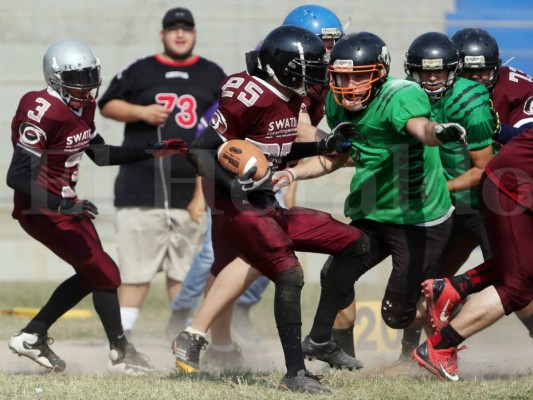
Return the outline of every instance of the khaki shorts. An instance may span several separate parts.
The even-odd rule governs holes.
[[[122,282],[126,284],[139,284],[151,282],[158,272],[165,271],[168,277],[177,281],[183,281],[196,255],[202,246],[207,227],[207,218],[205,214],[200,224],[193,222],[186,210],[178,209],[169,209],[170,223],[165,209],[129,207],[117,209],[117,238],[119,265]]]

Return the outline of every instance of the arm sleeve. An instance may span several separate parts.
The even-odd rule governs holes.
[[[214,129],[210,126],[205,129],[202,135],[193,141],[187,154],[187,158],[197,169],[199,175],[211,178],[229,190],[230,189],[233,178],[228,175],[220,165],[217,160],[217,150],[220,145],[224,143],[222,139]]]
[[[58,210],[62,200],[62,198],[51,193],[37,183],[35,177],[36,174],[39,169],[41,161],[40,157],[26,150],[20,146],[15,146],[13,157],[7,173],[7,185],[14,190],[30,198],[34,205],[42,207],[46,207],[52,210]]]
[[[517,128],[507,124],[501,123],[500,133],[493,139],[497,142],[501,144],[505,144],[509,142],[514,136],[518,135],[524,131],[533,127],[533,123],[526,124],[521,126]]]
[[[107,145],[102,137],[98,133],[90,142],[88,147],[85,152],[88,156],[96,165],[101,166],[118,165],[136,162],[148,159],[153,158],[152,154],[146,151],[148,148],[148,144],[146,147],[136,146],[115,146]]]
[[[285,157],[285,161],[292,161],[321,154],[323,153],[324,149],[323,140],[315,142],[295,142],[292,144],[290,153]]]

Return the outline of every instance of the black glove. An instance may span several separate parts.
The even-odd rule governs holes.
[[[334,153],[332,152],[343,153],[349,150],[351,146],[349,139],[356,137],[359,133],[353,124],[349,122],[342,122],[336,126],[328,136],[319,142],[319,153],[324,155]]]
[[[268,182],[271,174],[271,170],[269,167],[264,177],[256,181],[251,178],[255,173],[257,169],[256,167],[252,167],[245,175],[236,178],[231,181],[231,185],[230,189],[232,196],[240,196],[245,193],[256,189],[267,182]]]
[[[435,136],[441,143],[459,142],[467,146],[466,135],[466,131],[460,124],[454,123],[444,123],[435,126],[434,130]]]
[[[180,139],[169,139],[148,146],[147,152],[151,153],[154,158],[167,156],[172,155],[185,155],[189,147],[187,143]]]
[[[57,212],[63,215],[71,215],[78,219],[85,218],[91,219],[95,219],[98,214],[98,209],[93,203],[88,200],[82,200],[78,199],[76,200],[64,198],[61,202]]]

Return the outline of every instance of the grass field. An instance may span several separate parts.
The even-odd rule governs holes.
[[[240,375],[205,373],[191,376],[178,373],[171,365],[152,376],[136,377],[119,376],[102,372],[91,373],[67,372],[60,374],[48,374],[40,369],[36,369],[30,360],[17,358],[7,352],[7,341],[11,334],[25,325],[28,319],[14,316],[0,316],[0,338],[4,343],[0,358],[3,364],[0,370],[0,399],[93,399],[97,400],[112,399],[218,399],[308,399],[310,395],[281,392],[275,388],[282,375],[281,369],[260,372],[250,371]],[[373,365],[358,372],[319,370],[323,374],[326,385],[333,390],[335,399],[515,399],[533,399],[533,375],[530,369],[519,373],[491,374],[475,373],[476,363],[466,380],[455,384],[442,382],[423,370],[416,368],[416,374],[406,374],[377,366]],[[141,342],[158,340],[162,342],[162,333],[168,317],[168,310],[163,285],[157,281],[150,293],[138,323],[135,340]],[[56,284],[52,283],[0,283],[0,308],[4,309],[16,306],[38,307],[46,300]],[[85,320],[61,320],[49,331],[59,345],[62,341],[97,342],[104,346],[105,338],[97,318],[93,317]],[[276,346],[276,333],[272,313],[272,288],[268,288],[264,299],[254,311],[253,319],[265,342]],[[318,291],[316,287],[305,286],[303,297],[303,332],[307,332],[313,315]],[[278,353],[280,349],[263,349],[265,359]],[[78,307],[92,309],[90,297],[81,303]],[[527,357],[533,346],[529,339],[529,348],[521,349]],[[10,372],[9,363],[15,360],[19,366]],[[69,359],[75,359],[77,354],[60,354]],[[364,352],[365,362],[375,354]],[[528,366],[533,366],[531,357]]]

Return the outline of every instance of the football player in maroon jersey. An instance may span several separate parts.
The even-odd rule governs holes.
[[[177,367],[186,372],[198,371],[200,350],[207,344],[205,335],[218,313],[234,300],[250,282],[260,274],[266,275],[275,283],[274,310],[277,326],[285,357],[287,372],[279,386],[288,390],[318,393],[330,392],[305,367],[301,345],[301,320],[300,295],[303,284],[303,272],[294,251],[310,251],[334,255],[330,272],[335,286],[328,288],[328,302],[318,311],[325,330],[331,337],[331,329],[337,312],[351,302],[353,283],[348,276],[359,256],[367,251],[367,239],[360,231],[333,219],[329,214],[300,207],[282,209],[276,201],[269,172],[262,180],[254,181],[248,176],[234,178],[225,173],[215,160],[216,150],[226,140],[238,138],[248,140],[261,148],[268,157],[270,169],[274,171],[285,166],[288,161],[318,154],[333,152],[350,132],[350,126],[343,125],[322,141],[295,143],[299,112],[309,84],[326,84],[327,63],[324,59],[324,49],[321,40],[311,32],[293,25],[284,25],[273,30],[265,39],[258,53],[248,59],[255,63],[246,71],[229,76],[223,84],[220,107],[211,121],[211,126],[193,143],[190,157],[203,176],[204,191],[212,213],[215,260],[211,271],[216,278],[191,326],[177,336],[173,343]],[[321,354],[329,362],[339,367],[361,368],[359,361],[345,354],[334,340],[321,344]],[[239,256],[255,268],[230,263]]]
[[[49,328],[64,314],[90,293],[110,344],[109,370],[138,375],[154,369],[124,336],[120,318],[117,288],[120,283],[120,275],[116,264],[104,250],[92,221],[98,213],[97,207],[89,200],[79,199],[75,190],[80,162],[84,152],[98,165],[117,165],[165,155],[184,154],[187,147],[181,140],[165,141],[142,147],[116,147],[107,145],[97,131],[94,122],[97,93],[101,83],[99,60],[85,43],[75,40],[62,40],[51,45],[45,53],[43,61],[44,78],[48,86],[45,90],[27,92],[22,98],[12,122],[12,140],[14,152],[8,171],[7,183],[14,191],[14,209],[12,215],[29,235],[43,244],[74,268],[76,274],[59,285],[43,308],[25,327],[10,338],[9,345],[13,352],[28,357],[50,370],[63,370],[67,364],[48,347],[52,340],[48,335]]]
[[[334,45],[344,34],[344,29],[339,18],[334,12],[327,8],[319,5],[308,4],[297,7],[287,14],[283,24],[297,25],[314,33],[321,39],[328,58]],[[317,126],[324,116],[324,107],[327,94],[329,90],[328,86],[315,86],[310,88],[308,95],[304,99],[304,106],[299,116],[298,124],[298,136],[297,141],[321,140],[324,134]],[[355,358],[355,351],[353,331],[354,325],[345,326],[344,321],[355,321],[356,317],[355,301],[348,307],[340,311],[335,322],[332,336],[341,346],[346,353]],[[287,187],[283,195],[284,200],[288,209],[295,204],[296,193],[298,182],[293,180]]]
[[[456,357],[457,351],[464,349],[458,347],[465,339],[493,324],[503,316],[522,309],[533,301],[533,272],[531,239],[533,235],[533,137],[533,129],[528,129],[515,137],[499,151],[487,166],[480,184],[480,210],[483,216],[492,251],[492,258],[476,268],[482,274],[471,274],[466,280],[464,274],[446,281],[442,292],[444,301],[436,297],[434,289],[436,280],[429,280],[423,283],[424,290],[428,300],[445,313],[449,313],[460,301],[463,293],[472,289],[473,284],[479,287],[484,283],[484,289],[469,299],[456,317],[438,332],[430,337],[413,352],[414,360],[444,381],[458,381]]]
[[[485,30],[477,28],[465,28],[455,33],[451,38],[459,52],[463,62],[463,68],[460,73],[462,77],[480,82],[488,88],[494,107],[496,117],[501,122],[495,132],[494,141],[501,146],[525,130],[533,127],[533,78],[524,72],[502,65],[497,41],[490,33]],[[452,279],[457,286],[464,289],[458,291],[461,299],[465,299],[469,295],[480,291],[489,285],[493,284],[495,276],[492,264],[485,263],[462,274]],[[461,241],[462,245],[455,248],[453,254],[448,254],[446,260],[442,263],[443,267],[436,275],[442,277],[452,277],[467,259],[472,251],[477,246],[477,242],[466,236]],[[445,304],[450,288],[448,279],[437,279],[430,285],[437,304]],[[516,312],[521,321],[527,328],[533,339],[533,303],[524,309]],[[453,308],[449,307],[443,320],[452,312]],[[440,315],[441,309],[431,311]],[[433,322],[440,324],[438,320]],[[459,285],[459,281],[464,283]]]

